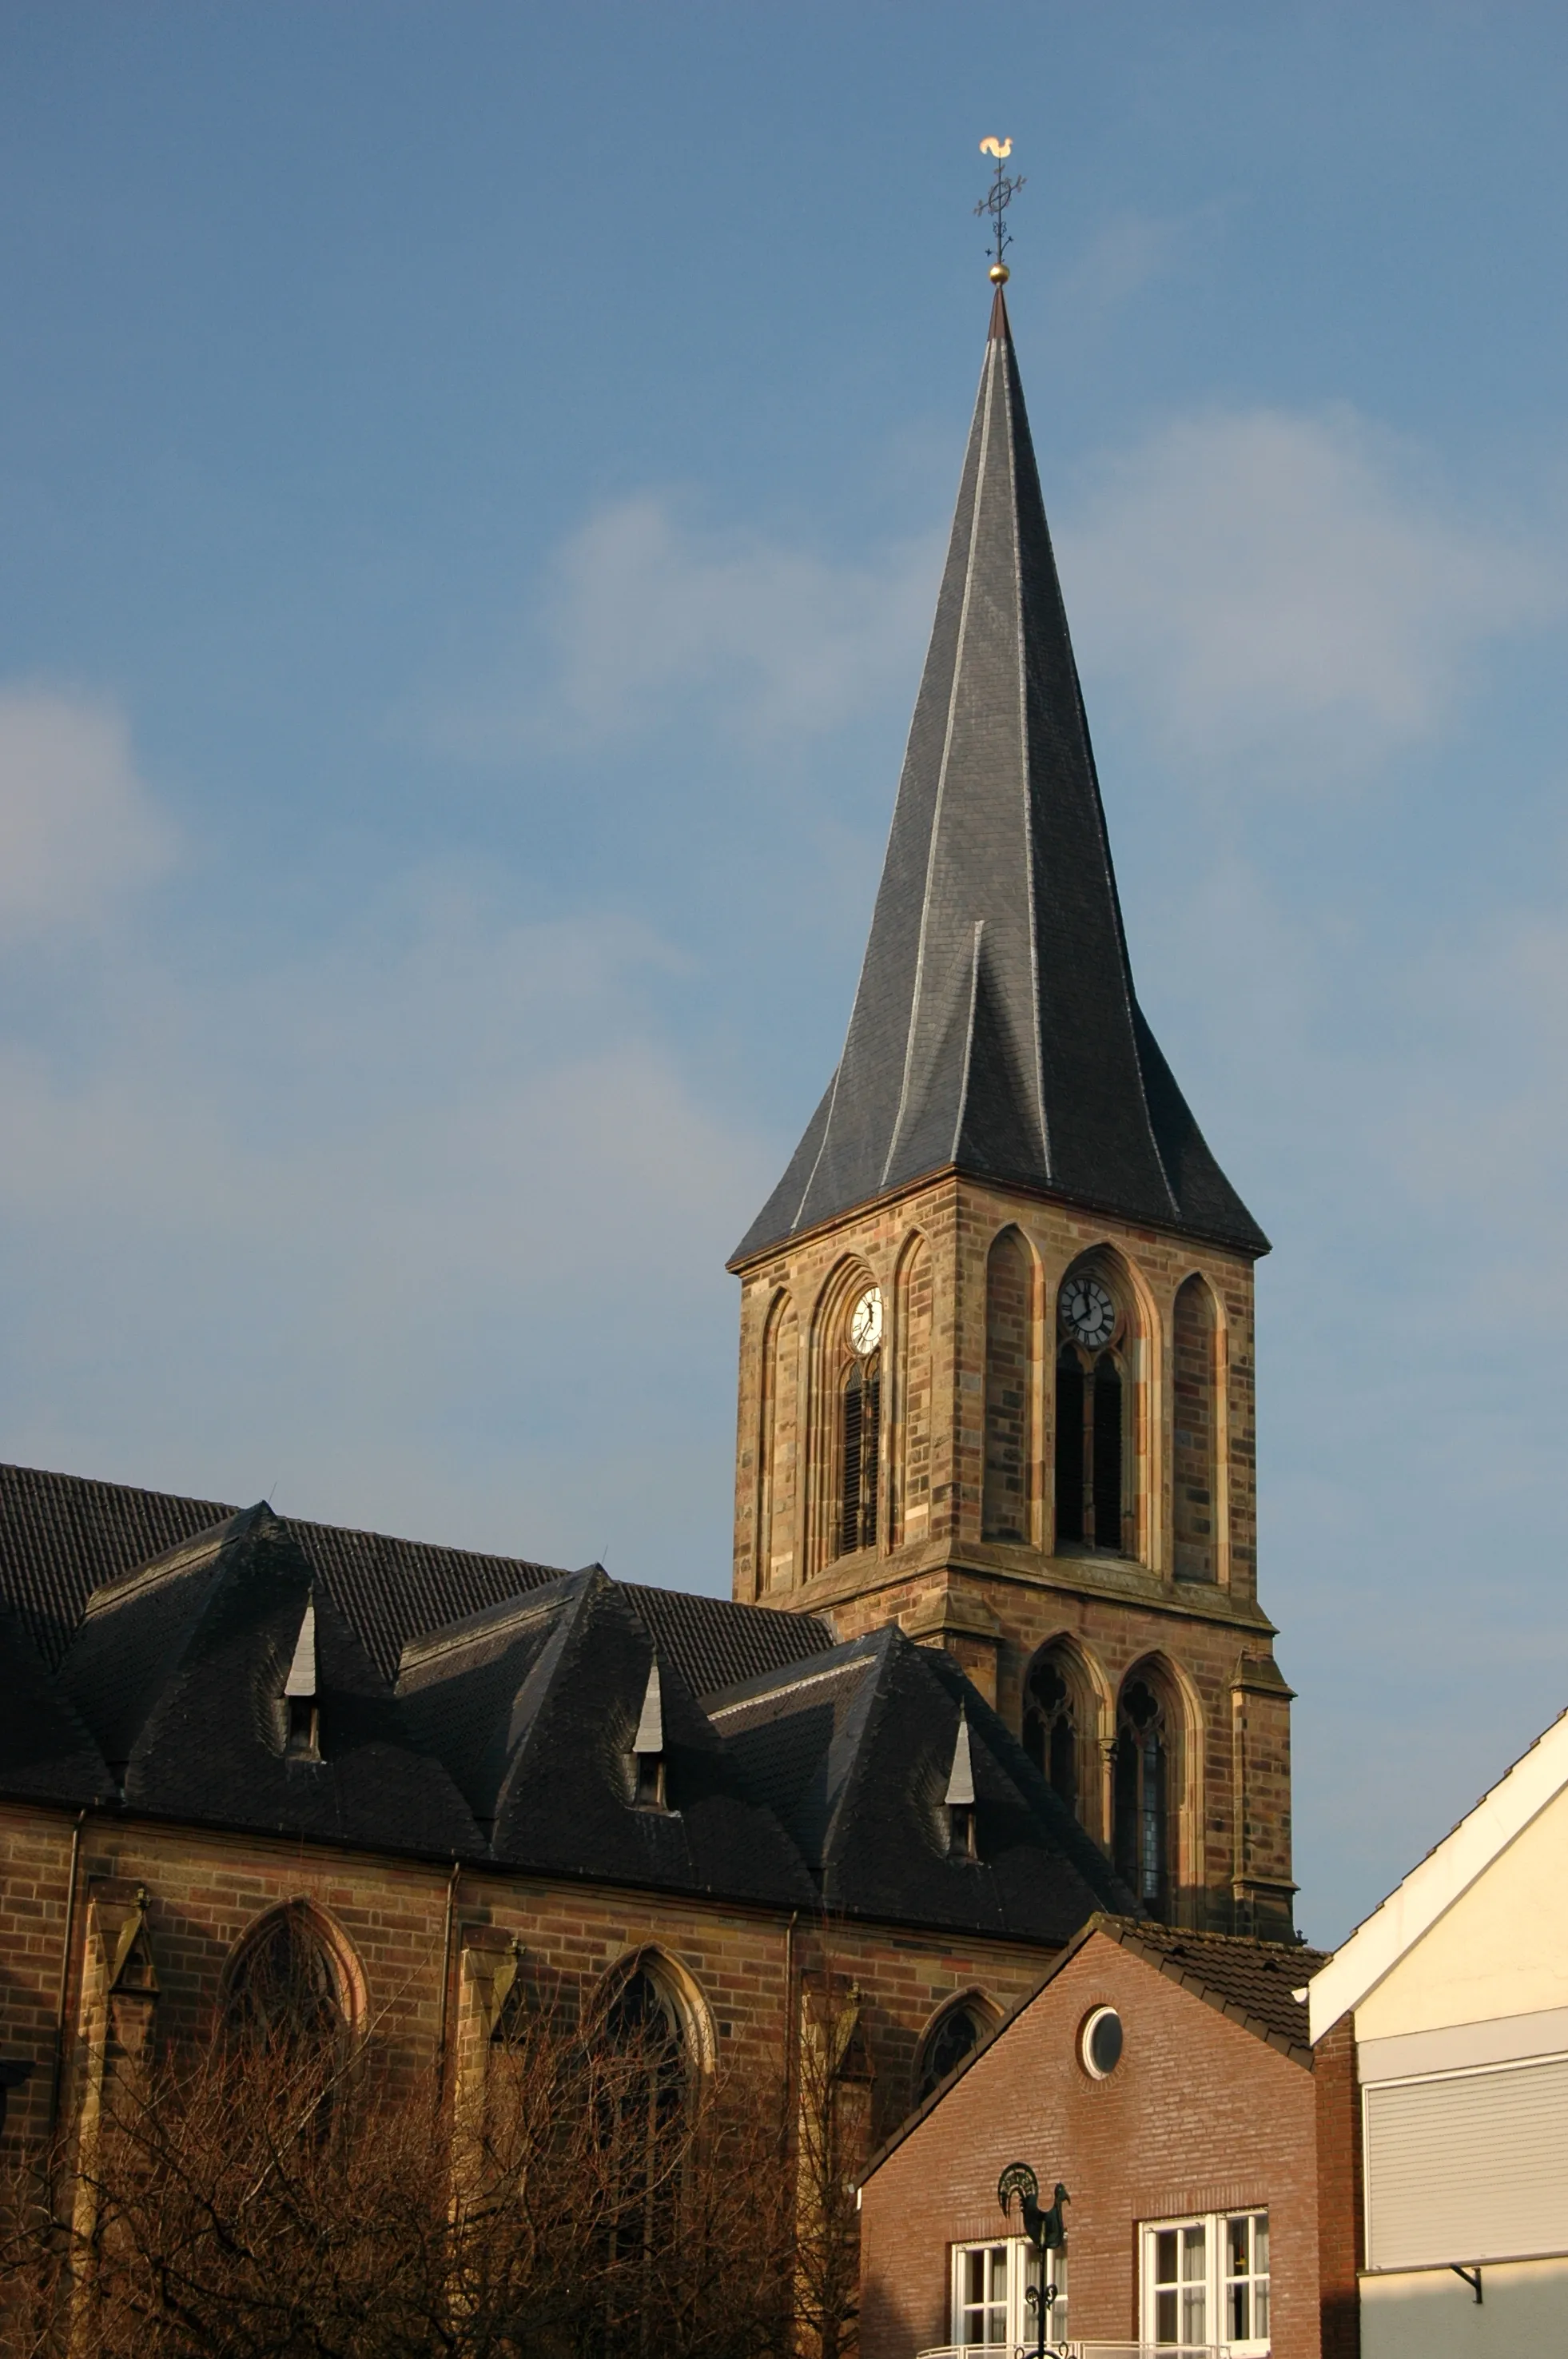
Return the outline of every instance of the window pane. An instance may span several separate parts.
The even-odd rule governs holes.
[[[1155,2273],[1157,2281],[1162,2284],[1173,2283],[1176,2277],[1176,2256],[1177,2239],[1176,2231],[1158,2231],[1155,2237]]]
[[[1177,2339],[1177,2296],[1173,2288],[1158,2290],[1156,2297],[1155,2341],[1159,2343],[1174,2343]]]
[[[985,2253],[983,2248],[970,2250],[966,2256],[966,2301],[974,2305],[984,2299],[985,2268]]]
[[[1250,2221],[1244,2215],[1231,2220],[1227,2223],[1230,2274],[1234,2278],[1249,2275],[1249,2250]]]
[[[1267,2276],[1270,2265],[1269,2255],[1269,2222],[1267,2212],[1254,2216],[1253,2266],[1255,2273],[1260,2276]]]

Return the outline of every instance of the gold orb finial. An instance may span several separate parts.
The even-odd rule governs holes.
[[[1007,282],[1011,274],[1008,266],[1002,262],[992,262],[989,271],[989,278],[992,284],[1000,287]]]

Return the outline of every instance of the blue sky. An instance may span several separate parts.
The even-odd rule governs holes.
[[[21,1460],[719,1591],[727,1585],[735,1296],[722,1260],[770,1186],[837,1056],[868,918],[985,330],[981,135],[1016,140],[1014,326],[1094,727],[1141,995],[1211,1140],[1277,1246],[1259,1277],[1263,1593],[1294,1685],[1301,1923],[1335,1940],[1568,1700],[1563,1429],[1568,1407],[1568,17],[1556,6],[960,6],[0,4],[0,1451]]]

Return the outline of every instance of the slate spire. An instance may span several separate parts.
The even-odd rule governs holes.
[[[1136,1003],[1088,730],[1041,493],[1003,294],[999,285],[934,626],[912,726],[868,945],[841,1062],[783,1180],[733,1256],[737,1260],[948,1166],[1260,1253],[1268,1243],[1213,1159]]]

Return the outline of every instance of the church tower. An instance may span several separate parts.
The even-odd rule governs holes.
[[[959,1660],[1152,1912],[1182,1924],[1280,1935],[1291,1923],[1289,1700],[1256,1591],[1252,1271],[1268,1243],[1212,1157],[1139,1007],[1132,984],[1103,810],[1002,293],[999,285],[940,592],[862,970],[840,1063],[784,1177],[730,1261],[742,1284],[733,1594],[746,1602],[829,1615],[842,1638],[889,1622]]]

